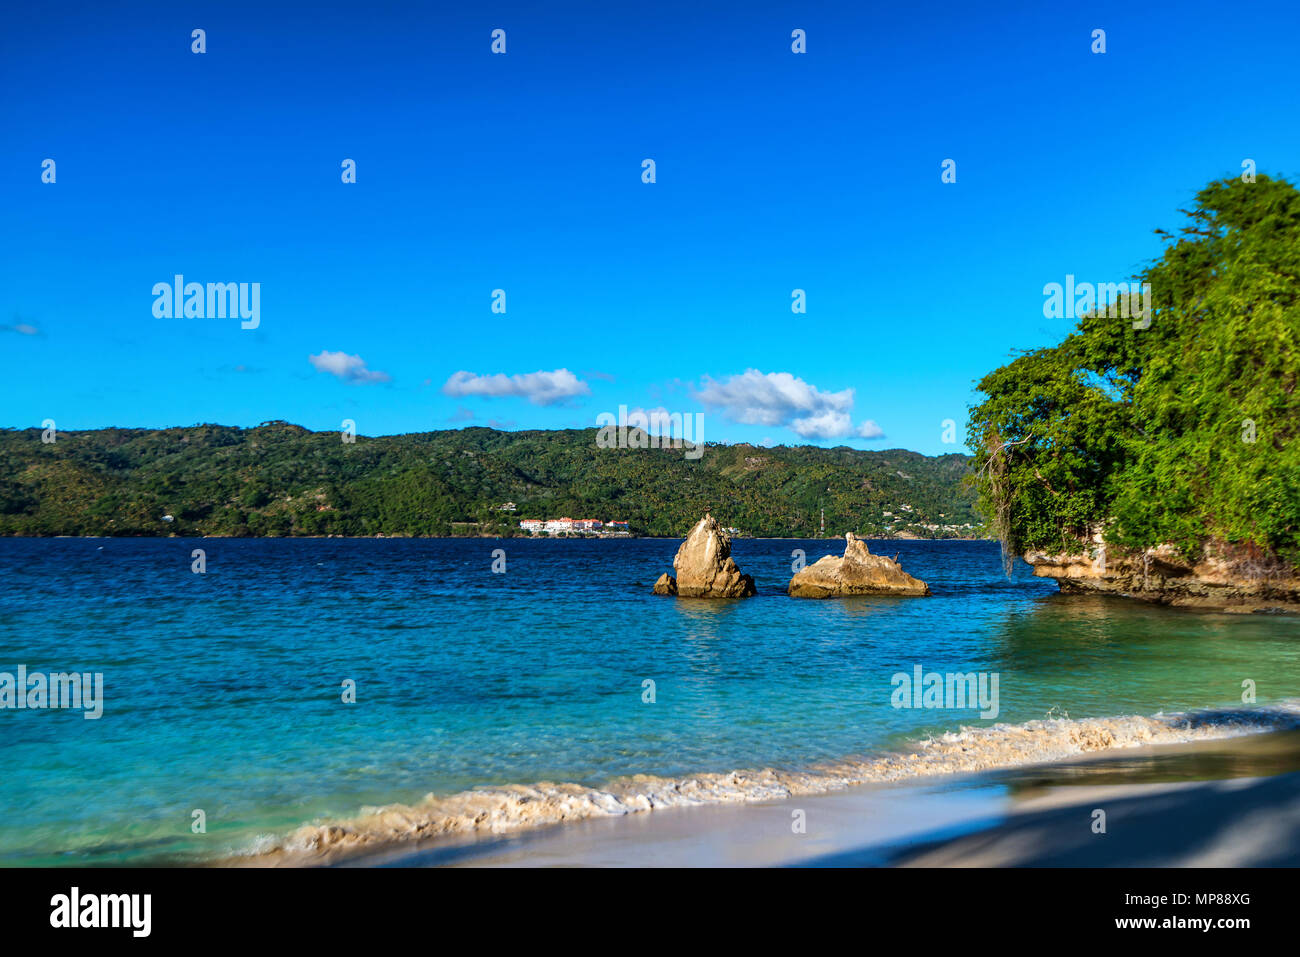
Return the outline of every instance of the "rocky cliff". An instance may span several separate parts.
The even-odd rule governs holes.
[[[1188,560],[1169,544],[1141,550],[1124,550],[1106,544],[1096,535],[1078,554],[1050,554],[1039,551],[1026,552],[1023,559],[1033,567],[1035,576],[1055,578],[1062,592],[1112,594],[1175,606],[1246,613],[1259,612],[1300,612],[1300,580],[1295,569],[1238,553],[1223,544],[1207,544],[1195,560]]]

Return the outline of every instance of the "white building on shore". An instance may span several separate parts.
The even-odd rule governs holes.
[[[535,535],[544,533],[552,536],[560,534],[574,533],[603,535],[613,533],[627,534],[629,528],[628,521],[616,520],[607,522],[595,519],[574,519],[566,517],[555,519],[522,519],[519,525],[520,530]]]

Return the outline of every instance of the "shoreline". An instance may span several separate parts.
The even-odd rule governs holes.
[[[1015,725],[968,728],[913,743],[913,747],[858,761],[844,761],[797,771],[769,769],[706,773],[678,779],[641,775],[617,779],[600,788],[547,782],[476,789],[448,796],[429,795],[417,804],[364,809],[354,817],[303,825],[287,835],[264,838],[248,849],[206,863],[210,866],[321,866],[382,863],[407,858],[454,854],[457,847],[530,835],[556,835],[561,842],[577,826],[665,817],[644,812],[692,808],[692,814],[670,817],[705,822],[698,812],[762,806],[788,808],[791,797],[815,800],[896,785],[939,788],[942,793],[962,786],[962,777],[1078,764],[1082,758],[1153,753],[1153,748],[1255,737],[1271,732],[1300,732],[1300,701],[1291,699],[1268,706],[1090,719],[1046,718]],[[701,824],[680,825],[693,834]]]
[[[341,866],[386,867],[1216,867],[1300,866],[1300,731],[1279,731],[1199,742],[1138,748],[1128,753],[1103,752],[1057,763],[858,787],[808,798],[620,819],[596,819],[530,832],[472,837],[422,849],[395,850],[343,862]],[[795,814],[802,818],[803,830],[792,827]]]

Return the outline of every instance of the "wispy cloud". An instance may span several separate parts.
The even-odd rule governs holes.
[[[550,372],[542,371],[524,374],[508,375],[501,373],[490,375],[479,375],[465,371],[458,371],[448,378],[441,390],[448,396],[519,397],[541,406],[553,405],[574,397],[591,393],[589,385],[568,370],[562,368]]]
[[[0,325],[0,332],[9,332],[26,336],[37,336],[41,335],[41,330],[34,325],[20,322],[10,325]]]
[[[317,355],[309,355],[309,361],[318,371],[328,373],[347,382],[357,384],[382,383],[391,381],[391,377],[385,372],[369,369],[363,359],[358,355],[349,355],[341,351],[335,352],[323,351]]]
[[[852,388],[836,392],[824,391],[787,372],[768,373],[751,369],[721,381],[704,376],[700,388],[691,390],[694,399],[721,411],[726,418],[741,424],[786,427],[804,439],[879,438],[885,434],[874,421],[866,420],[855,426],[852,420],[855,393]]]

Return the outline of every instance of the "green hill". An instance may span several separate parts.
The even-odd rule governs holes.
[[[595,430],[505,432],[480,428],[366,438],[344,444],[338,432],[314,432],[281,421],[249,429],[209,425],[157,430],[115,429],[59,433],[55,444],[42,444],[40,429],[0,430],[0,535],[450,535],[454,523],[479,522],[481,533],[510,534],[523,518],[563,517],[626,520],[636,535],[680,536],[709,508],[726,524],[756,536],[791,537],[816,535],[823,507],[828,535],[851,530],[863,535],[908,534],[931,538],[983,534],[965,478],[970,458],[959,453],[930,458],[910,451],[709,445],[699,460],[687,460],[680,449],[597,449]],[[506,501],[517,504],[514,513],[497,509]]]

